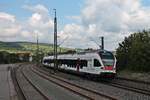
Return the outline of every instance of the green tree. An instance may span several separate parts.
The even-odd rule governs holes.
[[[147,31],[143,30],[145,31],[135,33],[130,35],[130,36],[125,38],[123,42],[119,44],[119,47],[117,49],[116,54],[118,62],[117,61],[117,66],[119,70],[124,69],[126,69],[136,71],[150,71],[150,31]]]

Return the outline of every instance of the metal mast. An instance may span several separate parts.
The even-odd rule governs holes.
[[[56,9],[54,9],[55,14],[54,21],[54,68],[56,72],[57,69],[57,20],[56,13]]]
[[[37,35],[37,67],[39,63],[39,43],[38,32],[36,33]]]

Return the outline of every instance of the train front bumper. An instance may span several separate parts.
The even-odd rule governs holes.
[[[101,72],[100,75],[100,77],[109,78],[114,78],[116,74],[115,72]]]

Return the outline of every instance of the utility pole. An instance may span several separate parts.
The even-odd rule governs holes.
[[[54,68],[56,72],[58,66],[57,65],[57,20],[56,13],[56,9],[54,9],[55,16],[54,19]]]
[[[38,32],[36,33],[37,37],[37,54],[36,52],[37,56],[37,67],[39,64],[39,43],[38,36]]]

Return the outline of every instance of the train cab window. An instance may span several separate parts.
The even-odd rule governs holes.
[[[100,67],[101,66],[100,62],[96,59],[94,59],[94,67]]]
[[[47,60],[42,61],[45,63],[47,63]]]
[[[114,57],[112,53],[107,51],[102,51],[104,52],[99,52],[99,54],[102,60],[103,59],[114,59]]]

